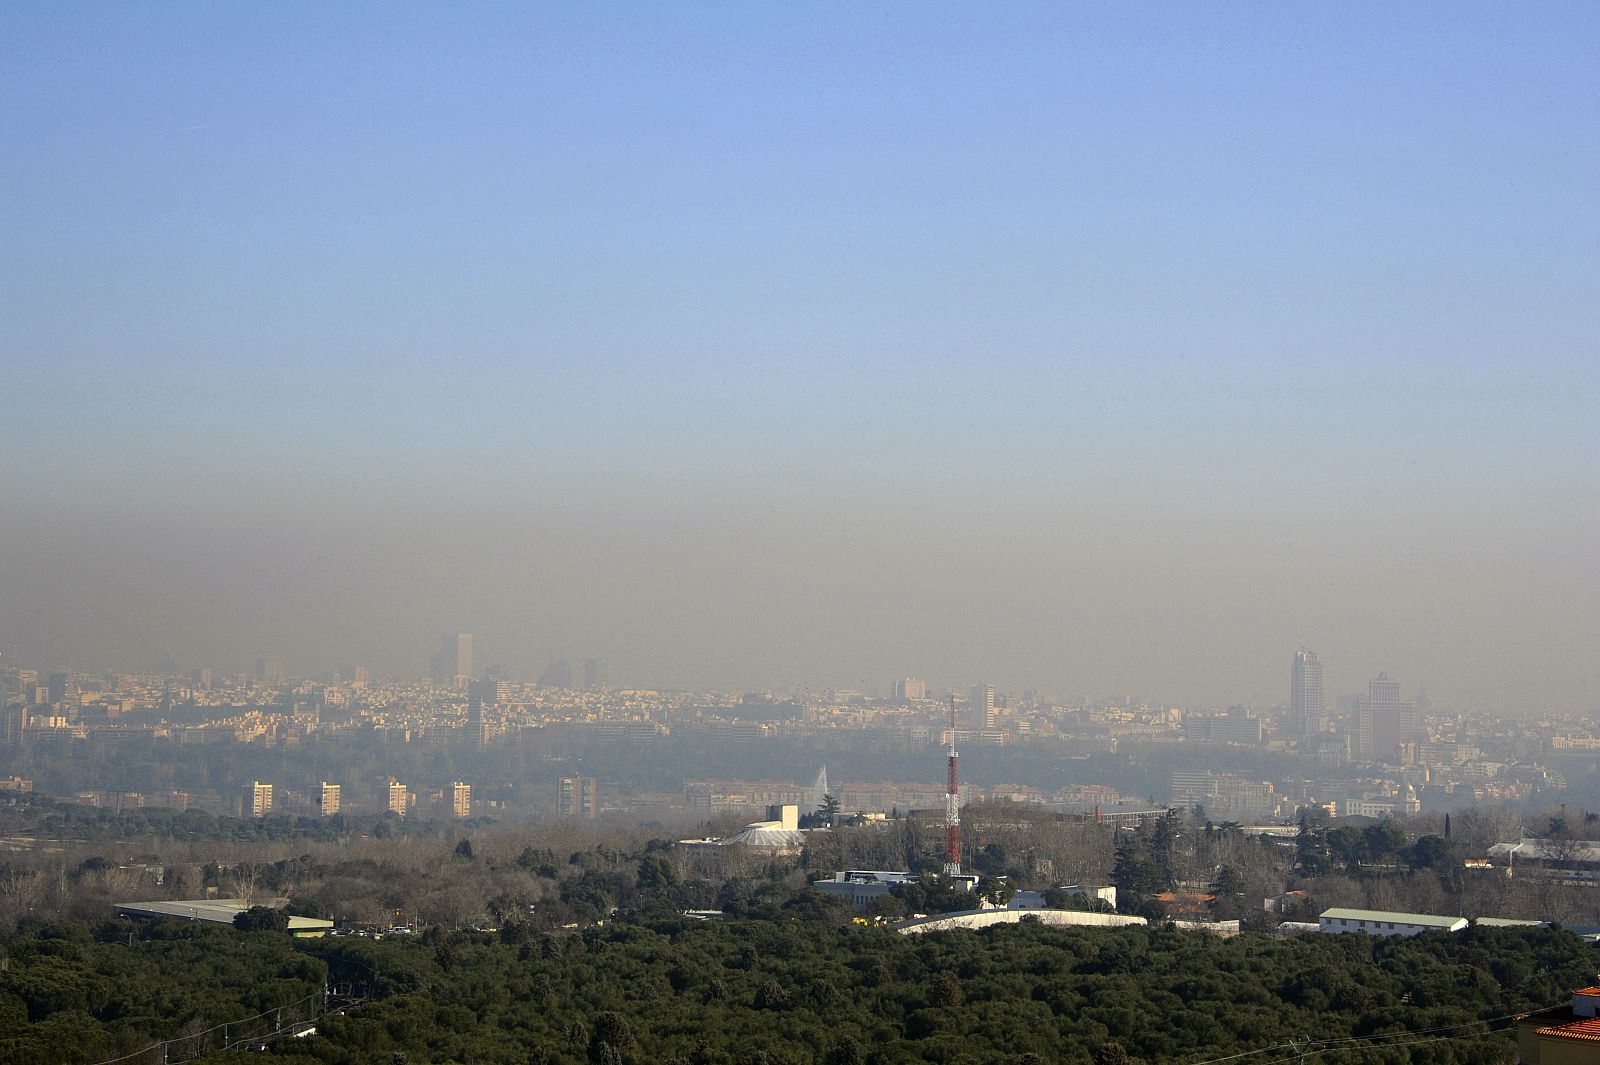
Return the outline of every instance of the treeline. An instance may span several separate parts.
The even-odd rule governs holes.
[[[1158,1062],[1193,1065],[1244,1052],[1346,1040],[1318,1053],[1320,1061],[1436,1065],[1503,1065],[1515,1059],[1509,1016],[1564,1001],[1572,988],[1592,982],[1595,954],[1575,936],[1558,930],[1484,929],[1406,939],[1312,935],[1291,939],[1247,935],[1228,939],[1167,928],[1063,929],[1027,923],[982,931],[911,936],[852,923],[840,904],[808,892],[760,903],[760,917],[706,922],[643,912],[571,935],[549,935],[519,921],[492,935],[434,930],[419,938],[292,941],[273,933],[155,924],[129,939],[123,926],[38,928],[8,945],[0,981],[0,1062],[91,1062],[139,1044],[294,1000],[323,979],[362,985],[369,1001],[318,1022],[315,1037],[272,1041],[265,1052],[215,1054],[202,1060],[270,1065],[415,1065],[456,1062],[554,1065],[899,1065],[910,1062],[1099,1065]]]
[[[943,828],[935,819],[904,818],[812,833],[799,854],[779,854],[738,847],[682,847],[660,838],[660,827],[571,821],[522,826],[387,819],[345,822],[335,838],[297,834],[299,825],[287,818],[258,821],[145,811],[126,815],[34,799],[0,809],[37,827],[55,817],[82,835],[130,836],[14,853],[0,859],[0,936],[29,916],[55,920],[103,920],[111,902],[200,897],[290,896],[297,912],[382,927],[419,922],[456,928],[521,920],[547,931],[606,918],[613,909],[667,904],[682,909],[736,908],[752,893],[793,890],[844,868],[905,869],[932,875],[942,867]],[[1308,919],[1330,906],[1550,920],[1579,925],[1600,924],[1600,889],[1550,878],[1464,868],[1462,862],[1504,831],[1484,814],[1460,814],[1448,830],[1440,816],[1357,825],[1307,820],[1297,839],[1255,836],[1187,809],[1127,831],[1029,806],[983,802],[963,810],[965,866],[983,877],[983,893],[999,901],[1015,888],[1046,891],[1070,884],[1116,884],[1120,909],[1158,919],[1178,909],[1156,897],[1167,892],[1210,894],[1205,913],[1265,930],[1286,919]],[[876,912],[888,918],[971,906],[970,895],[908,888],[881,901]],[[1527,822],[1543,831],[1574,834],[1595,830],[1585,813]],[[333,833],[342,825],[332,817],[304,827]],[[739,818],[702,831],[730,835]],[[178,838],[189,829],[205,838]],[[261,837],[233,838],[248,829]]]
[[[322,959],[296,949],[287,935],[243,932],[191,923],[107,921],[92,926],[77,922],[38,924],[7,942],[0,952],[0,1064],[19,1065],[100,1061],[214,1025],[237,1021],[321,994],[328,966]]]

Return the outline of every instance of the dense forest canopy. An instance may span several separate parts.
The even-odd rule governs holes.
[[[808,1065],[1167,1062],[1184,1065],[1306,1041],[1323,1062],[1500,1065],[1515,1058],[1507,1017],[1563,1001],[1571,988],[1594,982],[1596,953],[1575,936],[1559,930],[1475,928],[1462,934],[1386,940],[1354,935],[1222,938],[1170,928],[1062,929],[1033,924],[913,937],[852,922],[837,903],[804,893],[749,919],[706,921],[643,914],[561,937],[515,923],[494,934],[431,931],[424,936],[293,941],[279,934],[167,923],[39,926],[8,943],[0,983],[0,1063],[93,1062],[319,994],[324,984],[352,989],[363,1002],[319,1020],[315,1037],[260,1040],[266,1051],[218,1050],[195,1060],[270,1063],[539,1063],[543,1065]]]

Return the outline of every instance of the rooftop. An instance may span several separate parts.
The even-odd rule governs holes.
[[[235,916],[258,904],[279,909],[287,904],[287,899],[268,899],[255,902],[238,898],[232,899],[205,899],[114,903],[115,909],[121,914],[146,917],[166,917],[210,923],[232,925]],[[329,920],[291,915],[288,919],[288,930],[292,933],[306,933],[330,930],[335,924]]]
[[[1536,1035],[1590,1041],[1600,1041],[1600,1018],[1589,1018],[1537,1029]]]
[[[1446,929],[1452,928],[1465,919],[1457,917],[1412,913],[1343,908],[1330,908],[1320,915],[1321,920],[1342,920],[1379,921]]]

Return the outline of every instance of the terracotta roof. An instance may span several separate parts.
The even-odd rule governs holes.
[[[1573,991],[1573,994],[1577,996],[1594,997],[1600,997],[1600,986],[1590,986]]]
[[[1550,1036],[1600,1042],[1600,1018],[1588,1018],[1565,1024],[1537,1029],[1536,1034],[1540,1036]]]

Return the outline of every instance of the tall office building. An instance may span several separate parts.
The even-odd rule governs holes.
[[[484,678],[468,682],[467,740],[481,749],[488,746],[492,738],[493,731],[489,718],[484,711],[485,705],[498,705],[510,702],[510,684],[503,680]]]
[[[1302,650],[1297,652],[1292,663],[1289,706],[1289,731],[1291,735],[1303,738],[1321,733],[1325,726],[1325,707],[1321,664],[1315,651]]]
[[[4,744],[7,749],[14,749],[22,744],[25,732],[29,723],[29,714],[28,707],[19,702],[5,705],[0,711],[0,731],[3,731]]]
[[[480,749],[487,749],[492,739],[494,730],[481,702],[473,701],[469,703],[466,731],[466,740]]]
[[[1381,672],[1369,685],[1368,694],[1356,698],[1356,724],[1352,754],[1362,758],[1387,759],[1394,757],[1400,742],[1417,738],[1421,732],[1416,703],[1400,699],[1400,683]]]
[[[471,679],[473,666],[472,635],[464,633],[443,635],[439,652],[434,655],[431,662],[431,675],[436,686],[458,688],[466,686]]]
[[[995,690],[992,684],[974,685],[969,692],[969,724],[972,729],[981,729],[988,727],[992,721],[995,708]]]
[[[468,685],[468,697],[469,705],[495,705],[510,702],[510,684],[504,680],[484,678],[470,681]]]
[[[469,784],[460,781],[451,783],[451,799],[453,816],[459,819],[464,819],[471,816],[471,788]]]
[[[256,679],[259,683],[275,685],[282,685],[286,678],[286,670],[284,661],[281,657],[268,656],[258,658],[256,665]]]
[[[919,701],[927,699],[927,687],[925,681],[911,677],[905,677],[894,682],[893,696],[896,700],[905,701]]]
[[[58,705],[66,704],[75,705],[79,698],[79,687],[76,679],[69,672],[51,672],[47,678],[47,698],[50,703]]]
[[[392,779],[388,785],[387,810],[401,816],[406,816],[409,809],[409,793],[406,785]]]
[[[607,687],[609,682],[607,664],[605,660],[591,657],[585,659],[583,664],[584,686],[586,690],[596,690]]]
[[[573,682],[573,671],[570,663],[567,659],[563,658],[550,664],[538,680],[541,686],[561,688],[565,689],[571,687]]]
[[[340,812],[342,804],[342,790],[340,785],[322,781],[319,802],[321,814],[325,816],[334,816]]]
[[[561,778],[558,783],[557,814],[564,817],[595,818],[598,812],[598,791],[597,782],[593,777],[573,776]]]
[[[246,817],[258,818],[266,816],[273,809],[273,784],[255,781],[250,785],[245,787],[243,797],[243,812]]]

